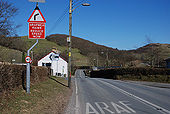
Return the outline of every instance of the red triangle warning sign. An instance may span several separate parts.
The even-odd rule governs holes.
[[[38,7],[33,11],[33,12],[28,20],[28,22],[42,22],[46,23],[46,21],[44,17]]]

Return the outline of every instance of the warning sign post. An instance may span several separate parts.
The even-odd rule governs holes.
[[[32,24],[30,21],[29,26],[29,38],[32,39],[45,39],[45,23],[33,22]]]
[[[29,24],[29,39],[45,39],[45,25],[46,21],[39,8],[38,7],[37,5],[36,7],[31,15],[28,20]]]
[[[28,20],[29,24],[29,38],[31,39],[35,39],[37,40],[35,44],[33,45],[32,46],[28,51],[27,49],[27,56],[25,60],[27,62],[26,73],[26,89],[27,93],[30,93],[30,70],[31,72],[30,65],[31,61],[32,61],[30,57],[30,52],[38,43],[38,39],[45,39],[45,25],[46,21],[39,8],[38,7],[38,1],[36,7]]]

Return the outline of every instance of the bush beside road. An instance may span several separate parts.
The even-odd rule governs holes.
[[[26,66],[22,65],[16,65],[4,64],[0,64],[0,97],[3,92],[9,92],[14,90],[20,87],[22,87],[24,90],[26,87]],[[49,75],[49,69],[45,67],[43,67],[31,66],[31,75],[30,77],[32,85],[34,83],[40,82],[44,80],[46,80]]]
[[[170,69],[162,68],[116,68],[114,69],[108,69],[96,71],[91,71],[90,73],[90,77],[95,78],[104,78],[111,79],[126,80],[130,80],[147,81],[155,82],[166,83],[170,83]]]

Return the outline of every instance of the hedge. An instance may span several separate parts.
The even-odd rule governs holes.
[[[115,69],[110,69],[95,71],[91,71],[90,76],[90,77],[95,78],[100,78],[117,79],[121,79],[138,80],[152,81],[163,82],[170,82],[170,69],[164,68],[113,68]]]
[[[0,64],[0,93],[1,93],[5,91],[11,91],[21,86],[22,86],[24,90],[26,87],[26,66],[18,65],[10,65]],[[31,77],[30,75],[31,84],[45,80],[49,75],[49,69],[45,67],[31,66]]]

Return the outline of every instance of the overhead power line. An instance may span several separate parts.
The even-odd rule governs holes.
[[[56,20],[51,28],[51,30],[50,28],[47,34],[49,34],[62,22],[66,16],[69,9],[69,5],[68,5],[60,17]]]
[[[69,10],[69,5],[68,5],[60,17],[56,20],[51,28],[51,30],[50,28],[47,34],[48,34],[48,35],[52,33],[50,32],[53,32],[58,25],[64,20]],[[75,7],[81,4],[83,2],[88,0],[75,0],[77,1],[73,1],[73,7]]]

